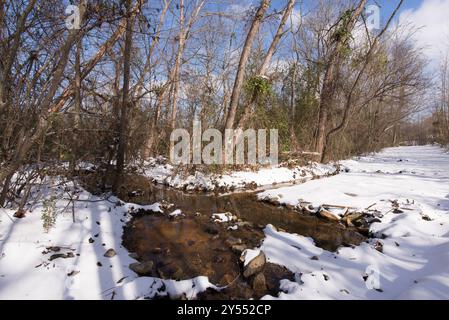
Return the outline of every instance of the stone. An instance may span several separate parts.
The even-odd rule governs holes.
[[[133,253],[129,253],[129,257],[133,259],[137,260],[139,259],[139,255],[135,252],[131,252]]]
[[[153,261],[147,261],[142,263],[138,262],[130,264],[129,267],[131,270],[140,276],[144,276],[150,274],[152,270],[154,264]]]
[[[226,274],[221,278],[220,283],[220,284],[226,286],[232,283],[235,279],[235,277],[234,277],[229,274]]]
[[[213,235],[217,235],[219,232],[219,228],[215,226],[211,225],[207,225],[209,226],[206,226],[205,231],[206,232]]]
[[[232,237],[228,237],[225,242],[227,246],[228,245],[230,247],[235,246],[233,245],[238,245],[242,243],[242,240],[239,238]]]
[[[106,257],[110,258],[116,256],[116,254],[115,250],[111,248],[112,249],[109,249],[105,252],[104,257]]]
[[[24,210],[19,210],[15,212],[13,216],[13,217],[18,218],[24,218],[26,215],[26,211]]]
[[[242,244],[235,244],[237,245],[233,245],[231,248],[232,251],[238,254],[240,254],[245,250],[247,249],[246,245]]]
[[[238,221],[240,222],[236,222],[235,225],[237,225],[237,226],[242,228],[245,227],[249,227],[249,228],[253,227],[253,223],[246,221]]]
[[[261,251],[258,256],[257,256],[250,261],[244,268],[243,277],[248,278],[253,275],[258,273],[261,272],[266,262],[266,257],[263,251]]]
[[[266,279],[263,273],[258,273],[258,274],[254,276],[251,282],[252,287],[256,295],[261,296],[265,294],[267,290]]]
[[[383,243],[379,241],[376,241],[375,245],[374,246],[375,250],[380,251],[378,252],[383,253]]]

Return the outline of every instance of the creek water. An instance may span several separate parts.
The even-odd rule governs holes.
[[[154,184],[139,176],[129,177],[119,196],[122,200],[140,204],[163,203],[164,213],[145,213],[137,214],[124,229],[123,245],[130,251],[135,253],[141,262],[152,261],[154,266],[149,275],[169,279],[187,279],[201,275],[208,276],[211,282],[221,286],[228,286],[226,290],[208,294],[202,297],[244,298],[259,297],[267,293],[276,294],[280,279],[293,278],[293,274],[283,267],[270,264],[263,271],[266,281],[266,291],[256,293],[250,281],[241,276],[242,266],[239,260],[242,248],[255,248],[262,243],[264,236],[263,230],[268,223],[281,230],[313,238],[317,245],[332,252],[342,245],[357,245],[366,239],[357,230],[345,227],[337,223],[327,221],[311,215],[304,214],[283,206],[277,206],[259,201],[255,193],[248,192],[223,195],[200,193],[187,193]],[[238,222],[228,223],[217,223],[211,220],[211,214],[229,212],[238,217]],[[173,218],[168,214],[179,208],[184,215]],[[238,225],[237,230],[232,230],[228,227]]]

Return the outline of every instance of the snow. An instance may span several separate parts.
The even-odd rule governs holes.
[[[263,250],[269,262],[283,265],[295,273],[295,281],[281,280],[281,293],[276,296],[267,295],[262,299],[449,299],[449,154],[437,146],[389,147],[377,154],[342,161],[344,172],[337,175],[296,185],[265,191],[258,194],[259,199],[276,197],[279,202],[295,206],[303,202],[309,202],[316,208],[324,204],[375,210],[379,212],[380,222],[373,223],[369,230],[376,236],[356,247],[341,247],[335,252],[327,251],[316,246],[311,238],[276,230],[275,226],[269,225],[264,229],[265,237],[261,247],[245,250],[245,265]],[[58,179],[48,179],[33,188],[33,200],[24,219],[13,219],[14,209],[0,209],[0,299],[141,299],[161,296],[194,298],[208,288],[217,288],[204,276],[182,281],[166,280],[150,277],[139,277],[127,267],[135,261],[121,244],[124,224],[131,218],[131,211],[147,210],[161,213],[161,205],[157,203],[145,206],[122,202],[114,197],[103,198],[95,196],[80,188],[74,206],[76,221],[72,223],[72,204],[66,196],[76,187],[71,183],[62,184]],[[232,173],[228,176],[251,177],[231,180],[234,185],[253,179],[259,184],[291,177],[274,177],[276,171],[272,168],[256,172]],[[54,226],[45,233],[41,216],[44,210],[44,199],[56,198],[57,219]],[[226,213],[212,214],[212,219],[218,222],[232,222],[234,217]],[[73,257],[48,260],[54,254],[73,254]],[[115,249],[116,255],[110,258],[103,256],[108,249]],[[60,251],[54,253],[50,247],[60,247]],[[183,213],[177,210],[171,213],[176,216]],[[212,183],[209,175],[204,183]],[[375,249],[382,243],[382,252]],[[279,171],[294,170],[279,167]],[[330,171],[323,166],[323,173]]]
[[[129,269],[129,264],[136,262],[122,246],[122,234],[124,225],[131,218],[130,211],[144,210],[161,211],[160,205],[156,203],[148,206],[142,206],[130,203],[124,204],[113,196],[106,199],[93,196],[82,189],[79,194],[79,201],[75,203],[76,222],[72,222],[72,204],[62,198],[65,193],[64,189],[48,182],[41,187],[42,198],[47,198],[52,195],[59,199],[55,205],[59,213],[54,226],[47,234],[43,229],[41,216],[44,205],[40,199],[24,219],[12,219],[14,211],[9,209],[0,209],[0,299],[140,299],[148,297],[161,296],[179,297],[183,294],[188,298],[194,299],[198,293],[210,287],[215,287],[204,277],[198,277],[190,280],[178,281],[146,277],[140,278]],[[50,255],[73,252],[73,258],[60,258],[49,261]],[[112,248],[117,253],[113,258],[104,257],[105,252]],[[47,252],[46,247],[61,247],[60,252]]]
[[[327,164],[311,163],[306,166],[297,166],[290,169],[283,164],[272,167],[264,168],[254,171],[249,170],[245,171],[233,171],[222,174],[208,174],[198,171],[193,174],[185,175],[187,174],[177,173],[177,168],[167,163],[166,159],[160,157],[158,158],[153,158],[145,162],[143,169],[141,173],[159,184],[164,184],[177,189],[184,189],[188,191],[197,190],[212,191],[218,189],[244,189],[250,186],[261,187],[295,181],[303,181],[312,179],[313,177],[329,175],[336,173],[337,169],[334,164]]]
[[[181,210],[180,209],[176,209],[176,210],[170,213],[169,216],[173,218],[181,216],[183,216],[183,214]]]
[[[340,248],[336,254],[316,247],[312,239],[277,231],[273,226],[267,226],[265,233],[266,237],[260,249],[265,252],[268,261],[283,265],[297,273],[297,282],[283,280],[282,285],[283,292],[276,298],[285,299],[449,299],[449,155],[438,146],[392,147],[377,154],[342,162],[349,172],[324,179],[311,181],[295,186],[266,191],[258,195],[260,199],[277,196],[281,203],[296,205],[302,201],[311,202],[316,208],[324,203],[363,208],[371,206],[382,214],[380,223],[373,223],[369,230],[381,239],[372,239],[354,248]],[[392,203],[396,199],[402,213],[392,213]],[[383,253],[374,248],[377,241],[383,243]],[[276,297],[266,296],[265,299],[272,299]],[[311,260],[314,255],[319,260]],[[367,285],[374,282],[377,286]],[[366,283],[364,277],[368,276]]]
[[[231,213],[227,212],[225,213],[216,213],[212,214],[212,220],[215,222],[220,223],[224,223],[231,222],[237,220],[237,217]]]

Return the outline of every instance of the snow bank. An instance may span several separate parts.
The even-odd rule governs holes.
[[[332,164],[326,164],[310,163],[309,166],[289,168],[282,165],[270,168],[265,168],[255,171],[235,171],[222,174],[207,174],[197,171],[193,174],[188,175],[177,172],[175,167],[167,163],[166,159],[160,158],[152,158],[144,164],[143,169],[141,173],[152,180],[160,184],[164,184],[177,189],[210,191],[218,189],[223,189],[227,190],[236,189],[244,189],[250,187],[261,187],[275,184],[291,182],[297,180],[308,180],[314,177],[334,174],[337,170],[336,166]]]
[[[268,261],[284,265],[297,274],[296,282],[282,281],[283,292],[278,298],[287,299],[449,299],[449,156],[441,148],[433,146],[409,147],[389,148],[378,154],[344,162],[349,172],[324,179],[306,182],[305,184],[268,191],[259,194],[259,198],[278,196],[280,202],[295,205],[302,201],[308,201],[318,206],[324,203],[365,208],[374,204],[371,208],[378,210],[381,215],[380,221],[372,224],[369,230],[379,237],[354,248],[340,248],[336,254],[317,248],[312,239],[277,231],[270,225],[265,230],[266,237],[261,248],[266,253]],[[395,205],[400,209],[393,212]],[[265,299],[274,299],[268,295]],[[381,246],[382,250],[375,250]]]

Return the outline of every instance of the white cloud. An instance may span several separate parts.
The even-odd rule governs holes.
[[[422,4],[417,9],[409,9],[402,12],[399,18],[400,23],[411,23],[419,29],[415,36],[416,41],[418,46],[423,47],[425,53],[431,61],[430,62],[433,66],[437,66],[441,57],[449,48],[449,0],[423,0]]]

